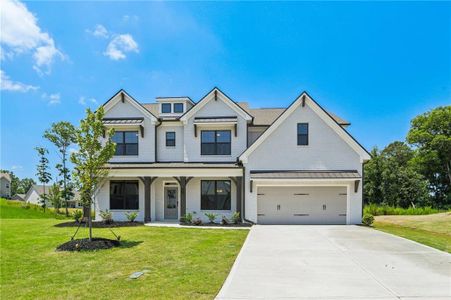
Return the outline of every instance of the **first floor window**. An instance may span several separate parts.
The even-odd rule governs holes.
[[[297,145],[308,145],[309,140],[308,136],[309,126],[308,128],[308,123],[298,123],[297,126]]]
[[[231,181],[227,180],[201,180],[201,210],[231,210]]]
[[[113,136],[112,141],[117,144],[116,145],[115,155],[138,155],[138,131],[116,131]]]
[[[201,132],[201,155],[231,155],[231,130],[205,130]]]
[[[176,136],[175,132],[166,132],[166,146],[168,147],[172,147],[176,146],[176,139],[175,141]]]
[[[125,210],[130,209],[135,210],[139,209],[139,194],[138,181],[110,181],[110,209],[114,210],[115,209]]]

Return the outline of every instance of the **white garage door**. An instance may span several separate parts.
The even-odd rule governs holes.
[[[347,204],[346,187],[258,187],[258,194],[257,198],[258,208],[258,218],[257,222],[260,224],[346,224],[346,210]]]

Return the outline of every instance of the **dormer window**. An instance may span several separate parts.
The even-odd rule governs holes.
[[[183,113],[184,110],[183,105],[184,107],[183,103],[174,103],[174,113]]]
[[[171,110],[171,103],[162,103],[161,105],[161,109],[162,113],[169,113],[173,112]]]

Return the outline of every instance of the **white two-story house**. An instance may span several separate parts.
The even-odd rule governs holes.
[[[216,87],[196,103],[188,97],[158,97],[156,103],[148,104],[140,103],[122,89],[103,105],[105,112],[104,125],[115,129],[116,154],[107,166],[110,170],[108,179],[104,181],[95,196],[96,219],[100,219],[99,211],[110,210],[115,220],[126,220],[125,213],[135,211],[139,214],[138,219],[145,222],[162,221],[176,221],[189,212],[206,221],[205,212],[218,213],[218,222],[223,216],[230,217],[234,212],[239,211],[244,221],[262,224],[356,224],[361,222],[362,212],[362,187],[363,165],[371,156],[346,130],[349,123],[326,111],[304,91],[287,109],[251,109],[247,103],[237,103]]]

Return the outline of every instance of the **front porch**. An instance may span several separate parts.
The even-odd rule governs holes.
[[[101,220],[100,211],[110,210],[114,220],[121,221],[127,220],[127,214],[133,212],[139,213],[136,220],[147,223],[156,222],[178,223],[180,218],[189,213],[205,222],[209,221],[205,213],[217,213],[216,223],[224,216],[231,219],[232,214],[237,211],[241,216],[243,193],[242,187],[243,169],[235,164],[219,164],[161,163],[144,165],[112,165],[108,176],[96,196],[96,220]],[[128,194],[121,198],[124,189]]]

